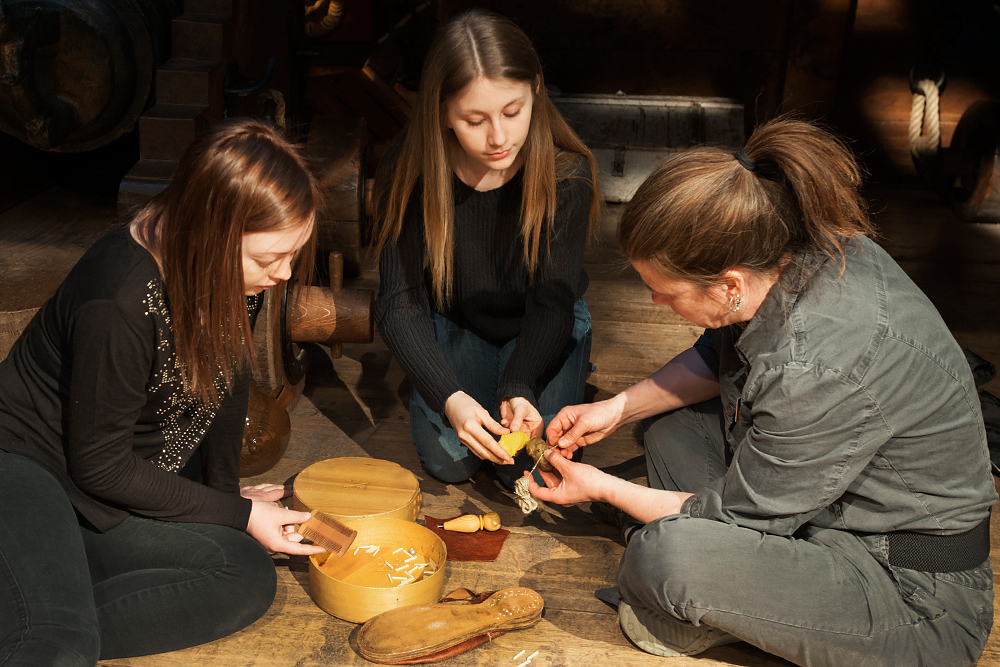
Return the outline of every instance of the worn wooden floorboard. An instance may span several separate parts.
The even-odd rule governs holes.
[[[742,643],[713,649],[695,658],[662,659],[636,650],[620,632],[613,609],[593,597],[593,590],[612,585],[623,546],[613,529],[592,520],[587,505],[572,508],[552,507],[525,517],[504,488],[485,470],[463,484],[445,485],[422,471],[410,440],[408,405],[409,384],[389,351],[378,339],[371,345],[345,345],[342,359],[330,359],[319,345],[314,348],[305,395],[292,413],[292,436],[287,455],[273,470],[245,482],[287,482],[313,461],[342,456],[367,456],[395,461],[415,473],[422,487],[424,512],[439,517],[468,512],[497,511],[511,532],[497,562],[446,564],[446,589],[465,587],[483,590],[523,584],[539,591],[546,600],[545,618],[533,628],[510,633],[445,663],[452,666],[510,665],[518,651],[539,652],[531,664],[536,667],[581,667],[596,664],[769,667],[789,664]],[[870,195],[884,245],[934,301],[959,341],[996,364],[1000,360],[1000,226],[959,224],[934,195],[920,188],[871,187]],[[651,303],[648,291],[618,252],[613,233],[620,209],[610,206],[602,221],[600,240],[585,255],[592,286],[586,296],[594,319],[593,372],[588,380],[587,400],[604,400],[650,373],[693,342],[701,331],[669,310]],[[102,665],[145,667],[192,665],[219,667],[351,666],[368,664],[351,648],[356,626],[329,616],[314,605],[308,595],[308,569],[303,558],[275,558],[279,584],[275,603],[262,619],[233,636],[198,647],[156,656],[106,661]],[[61,276],[30,273],[28,264],[69,264],[83,249],[63,231],[76,224],[90,240],[114,221],[114,204],[93,201],[56,189],[2,214],[0,223],[0,296],[15,306],[28,286],[55,285]],[[586,449],[584,461],[644,484],[645,470],[640,429],[633,425]],[[1000,667],[1000,633],[995,633],[978,665]],[[1000,516],[993,516],[993,570],[1000,570]],[[377,272],[369,265],[352,286],[377,287]],[[988,386],[1000,394],[1000,380]]]
[[[15,311],[40,307],[55,290],[78,259],[94,241],[118,224],[116,207],[103,199],[58,188],[53,188],[0,214],[0,311]]]

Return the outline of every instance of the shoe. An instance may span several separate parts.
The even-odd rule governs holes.
[[[358,650],[362,657],[372,662],[387,664],[402,664],[436,662],[472,649],[508,631],[531,627],[541,619],[544,602],[538,593],[528,588],[514,587],[490,593],[475,595],[467,604],[455,604],[444,602],[399,607],[374,616],[363,625],[356,635]],[[445,597],[453,599],[457,591]]]
[[[640,607],[633,607],[624,602],[620,602],[618,612],[620,625],[625,635],[641,649],[650,654],[669,657],[695,655],[713,647],[741,641],[737,638],[719,629],[704,625],[696,626],[664,614],[660,614]]]
[[[619,531],[627,545],[628,541],[635,529],[644,525],[644,524],[622,510],[608,503],[602,502],[591,502],[591,513],[596,520],[616,528]]]

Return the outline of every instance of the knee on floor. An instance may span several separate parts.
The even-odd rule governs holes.
[[[696,592],[701,581],[709,585],[717,585],[718,577],[712,556],[711,540],[706,534],[712,522],[683,516],[655,521],[640,529],[632,536],[623,558],[619,573],[620,583],[627,585],[634,584],[641,587],[652,586],[671,597],[679,596],[686,597]]]
[[[471,457],[469,458],[456,461],[440,462],[424,462],[425,469],[436,479],[449,484],[460,483],[469,480],[478,470],[482,466],[482,461],[477,458]]]

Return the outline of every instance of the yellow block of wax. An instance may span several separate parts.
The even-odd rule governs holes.
[[[530,439],[529,434],[521,431],[517,431],[500,436],[499,444],[513,457],[522,450]]]

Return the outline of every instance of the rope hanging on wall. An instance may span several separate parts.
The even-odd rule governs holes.
[[[283,130],[286,130],[286,120],[285,118],[286,106],[282,92],[272,89],[267,89],[260,92],[260,98],[269,99],[275,102],[275,116],[274,120],[275,126]]]
[[[922,79],[916,84],[921,92],[914,92],[913,96],[908,134],[911,154],[916,162],[936,156],[941,143],[939,97],[938,83],[929,79]]]
[[[331,32],[339,25],[343,12],[343,0],[318,0],[305,10],[306,22],[304,28],[306,35],[311,38],[323,37]],[[321,19],[315,17],[322,13],[323,4],[327,9]]]

